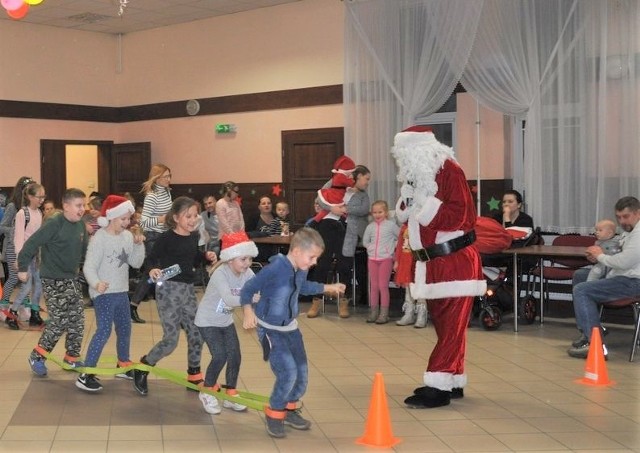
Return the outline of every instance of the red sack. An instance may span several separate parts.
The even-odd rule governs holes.
[[[479,252],[483,254],[494,254],[510,247],[513,239],[513,236],[498,222],[495,219],[487,217],[479,216],[476,221],[475,229],[476,235],[476,239],[475,244]]]

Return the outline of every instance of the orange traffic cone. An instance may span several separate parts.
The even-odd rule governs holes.
[[[593,327],[590,346],[585,367],[584,377],[576,381],[577,383],[594,386],[608,386],[614,384],[614,382],[609,380],[605,360],[599,327]]]
[[[400,439],[393,437],[389,412],[387,402],[382,373],[376,372],[375,374],[372,393],[364,435],[356,440],[356,444],[378,447],[382,447],[389,448],[402,441]]]

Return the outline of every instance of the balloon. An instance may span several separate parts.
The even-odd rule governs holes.
[[[23,4],[19,9],[11,11],[7,9],[7,13],[12,19],[17,20],[21,19],[25,17],[29,10],[29,5],[25,3],[23,3]]]
[[[20,8],[24,5],[25,5],[24,0],[0,0],[1,5],[8,11],[14,11],[19,9]]]
[[[24,0],[24,2],[30,5],[39,5],[44,0]]]

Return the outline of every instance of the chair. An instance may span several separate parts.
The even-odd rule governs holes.
[[[553,281],[571,280],[576,270],[592,264],[585,258],[555,258],[549,260],[549,265],[544,265],[541,270],[540,263],[528,273],[534,277],[528,286],[528,294],[535,292],[535,277],[539,277],[543,275],[541,282],[544,288],[544,295],[541,289],[540,314],[540,321],[543,322],[543,304],[549,300],[549,295],[548,282]],[[595,236],[585,236],[570,234],[557,236],[550,245],[555,246],[577,246],[588,247],[595,244]],[[534,288],[530,288],[532,282]]]
[[[635,352],[638,345],[640,334],[640,295],[635,297],[629,297],[615,300],[607,303],[600,306],[600,313],[601,317],[605,308],[608,309],[612,308],[617,309],[631,306],[634,314],[634,326],[635,324],[633,343],[632,343],[629,361],[632,362],[634,361]]]

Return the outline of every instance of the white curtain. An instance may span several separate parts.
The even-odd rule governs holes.
[[[382,198],[393,204],[397,196],[396,166],[389,153],[395,133],[413,124],[416,117],[436,112],[448,99],[459,80],[469,55],[483,1],[451,0],[435,0],[427,2],[419,0],[370,0],[346,3],[345,48],[345,81],[344,88],[346,153],[357,163],[367,165],[373,174],[370,191],[374,199]]]
[[[427,0],[398,3],[415,11],[422,7],[427,14],[438,10],[438,32],[456,30],[459,47],[467,49],[471,40],[473,48],[468,58],[445,39],[432,41],[440,50],[430,50],[430,55],[444,55],[445,73],[434,69],[435,64],[421,65],[418,57],[415,62],[396,61],[398,67],[416,69],[412,101],[418,92],[431,101],[451,93],[438,82],[451,87],[448,75],[454,76],[463,64],[462,84],[483,105],[526,122],[523,175],[514,179],[514,186],[526,192],[528,210],[537,224],[547,231],[589,233],[598,217],[612,217],[615,200],[626,195],[639,196],[638,179],[640,172],[637,67],[640,63],[639,19],[638,2],[634,0],[488,0],[482,2],[463,2],[467,8],[460,9],[460,3]],[[380,10],[379,2],[371,0],[347,5],[345,102],[348,152],[359,162],[388,162],[388,151],[393,134],[409,123],[420,107],[410,111],[408,98],[388,96],[390,84],[380,77],[363,78],[361,62],[386,48],[387,35],[371,24],[367,47],[350,34],[355,18],[366,17],[379,23],[392,20],[401,34],[399,47],[412,47],[416,38],[401,24],[412,19],[396,12]],[[354,92],[353,87],[362,86],[363,80],[376,80],[382,87],[377,88],[385,102],[374,96],[366,99]],[[395,200],[394,186],[387,190],[374,186],[374,196]],[[426,113],[438,103],[422,101]],[[411,58],[411,54],[400,52],[395,59]],[[387,136],[381,135],[380,123],[387,125]],[[392,76],[387,78],[393,82],[400,79]],[[480,11],[469,11],[475,5]]]

